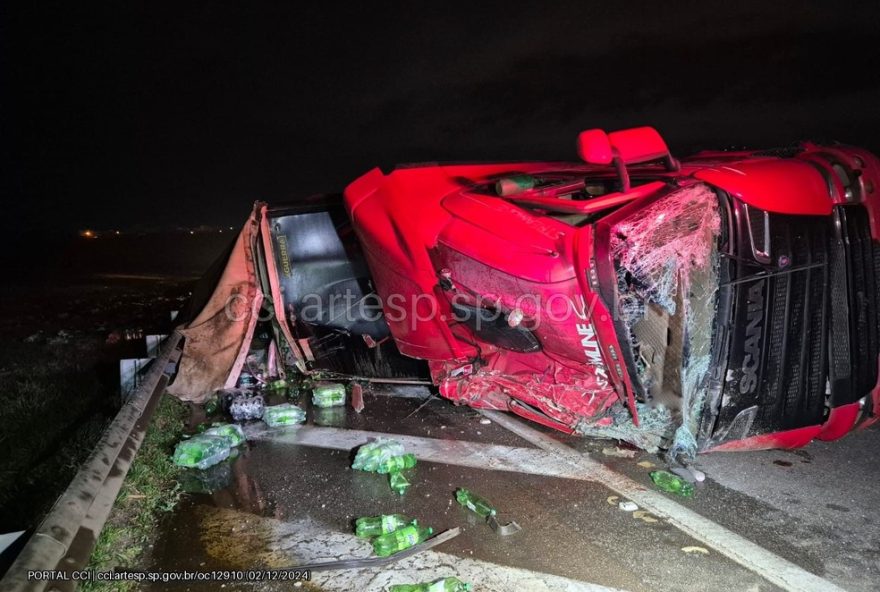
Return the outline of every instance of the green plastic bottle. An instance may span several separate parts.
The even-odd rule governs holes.
[[[389,533],[378,536],[373,541],[373,548],[376,554],[381,557],[386,557],[423,542],[433,534],[433,529],[429,527],[420,527],[416,525],[409,525]]]
[[[457,577],[448,577],[431,583],[411,584],[399,584],[390,586],[389,592],[470,592],[472,589],[471,584],[462,582]]]
[[[230,447],[237,446],[243,443],[246,439],[242,429],[239,425],[233,424],[215,424],[204,431],[205,436],[206,435],[216,436],[226,438]]]
[[[389,474],[389,484],[392,490],[399,495],[403,495],[410,486],[411,484],[401,472],[397,471]]]
[[[455,492],[456,499],[460,505],[467,508],[483,518],[488,518],[495,515],[497,511],[488,500],[471,492],[467,489],[461,488]]]
[[[172,459],[175,464],[182,467],[204,469],[221,461],[228,457],[230,453],[229,440],[225,437],[200,434],[190,439],[179,442],[176,447]]]
[[[306,421],[306,414],[304,410],[295,405],[288,403],[278,405],[265,407],[262,418],[264,422],[271,427],[293,425]]]
[[[346,393],[344,385],[337,383],[317,383],[313,389],[312,401],[315,406],[320,407],[331,407],[344,405],[346,400]]]
[[[394,514],[390,515],[383,515],[371,517],[361,517],[356,520],[356,536],[363,538],[368,538],[393,532],[398,529],[411,524],[416,526],[417,520],[411,520],[407,517],[401,514]]]
[[[376,472],[381,463],[395,456],[401,456],[405,454],[405,450],[402,444],[394,440],[380,438],[363,445],[359,448],[353,463],[352,468],[369,472]]]
[[[377,469],[377,472],[381,474],[385,474],[402,471],[401,470],[413,468],[417,462],[415,455],[408,453],[403,455],[392,457],[380,464]]]
[[[530,175],[514,175],[499,179],[495,185],[496,195],[503,196],[514,195],[534,188],[537,183],[537,179]]]
[[[667,471],[654,471],[649,474],[651,479],[658,488],[664,491],[677,494],[682,496],[689,497],[693,496],[694,492],[694,485]]]

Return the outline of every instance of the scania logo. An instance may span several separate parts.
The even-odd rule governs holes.
[[[765,280],[762,279],[751,286],[748,293],[746,337],[744,347],[745,355],[742,368],[742,378],[739,385],[740,393],[744,395],[754,392],[758,381],[757,372],[761,357],[761,342],[764,313],[764,288]]]

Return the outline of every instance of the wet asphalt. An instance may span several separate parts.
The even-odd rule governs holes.
[[[277,533],[305,520],[337,533],[350,533],[357,516],[400,512],[440,531],[461,526],[463,534],[435,549],[451,556],[482,561],[488,566],[509,566],[631,592],[678,591],[777,591],[775,586],[709,547],[706,553],[684,549],[704,546],[665,521],[647,522],[617,508],[612,491],[594,482],[462,467],[455,464],[421,462],[409,474],[412,487],[402,498],[391,492],[385,476],[350,470],[353,453],[265,440],[250,442],[237,458],[187,479],[188,494],[164,522],[150,558],[149,569],[176,570],[246,569],[297,564],[296,547],[283,544]],[[878,450],[880,430],[869,430],[836,443],[813,444],[803,451],[706,455],[698,463],[709,475],[693,499],[675,497],[678,502],[792,562],[851,591],[871,591],[880,577],[877,524],[878,513],[870,452]],[[456,407],[419,387],[365,392],[366,409],[359,415],[349,409],[309,410],[309,424],[528,448],[535,446],[466,407]],[[663,463],[658,457],[639,452],[631,459],[606,456],[601,452],[615,443],[561,436],[557,438],[650,488],[649,469],[638,462]],[[501,521],[516,520],[524,530],[503,538],[454,502],[453,491],[466,486],[491,500],[498,507]],[[223,590],[290,590],[291,584],[261,583],[225,583]],[[351,580],[343,587],[306,584],[308,590],[360,590]],[[212,590],[222,587],[215,583],[176,585],[173,589]]]

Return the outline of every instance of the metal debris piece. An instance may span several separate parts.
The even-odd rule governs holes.
[[[620,510],[627,512],[634,512],[639,509],[639,506],[634,502],[628,500],[619,502],[618,506]]]
[[[510,536],[522,530],[521,526],[514,521],[512,521],[504,525],[499,523],[495,515],[492,515],[487,518],[487,523],[493,530],[497,534],[501,536]]]

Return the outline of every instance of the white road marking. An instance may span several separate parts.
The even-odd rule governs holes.
[[[827,580],[808,571],[664,496],[660,492],[652,490],[559,442],[516,419],[500,412],[485,411],[481,412],[497,423],[543,449],[582,467],[595,481],[632,500],[651,513],[664,518],[683,532],[700,541],[783,589],[793,592],[845,592],[842,588]]]
[[[597,482],[638,504],[642,509],[666,520],[680,530],[783,589],[793,592],[845,592],[841,587],[808,571],[666,497],[619,473],[519,421],[499,412],[483,411],[493,421],[539,447],[535,449],[385,433],[324,427],[300,426],[294,429],[266,429],[255,426],[245,430],[249,439],[265,439],[299,445],[342,450],[350,450],[378,437],[392,438],[400,442],[420,460],[483,469],[526,473]]]

